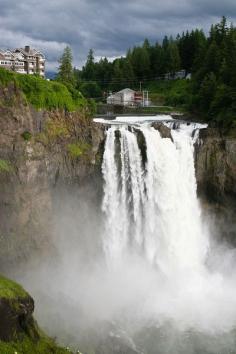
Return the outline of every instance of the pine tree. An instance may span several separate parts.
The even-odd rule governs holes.
[[[95,69],[94,54],[93,49],[90,49],[88,54],[86,63],[84,67],[83,68],[83,78],[87,80],[95,80],[96,76]]]
[[[64,51],[60,59],[59,58],[59,63],[60,65],[58,69],[57,80],[65,84],[74,86],[75,82],[74,70],[73,69],[72,63],[73,59],[72,52],[71,48],[68,46],[64,49]]]
[[[174,76],[175,72],[177,72],[180,68],[180,57],[178,48],[176,43],[173,40],[169,42],[167,50],[168,54],[169,64],[169,71],[172,76]]]

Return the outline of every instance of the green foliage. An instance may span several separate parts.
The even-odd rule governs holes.
[[[48,109],[46,110],[62,109],[68,111],[75,111],[87,107],[87,101],[83,98],[82,94],[71,85],[68,84],[68,87],[59,82],[52,81],[48,81],[39,77],[35,75],[24,75],[11,72],[4,69],[0,67],[0,86],[5,87],[12,83],[22,90],[26,98],[27,102],[33,105],[37,109]]]
[[[84,67],[83,68],[82,78],[86,78],[88,80],[92,80],[92,82],[95,78],[95,71],[96,65],[94,61],[94,54],[92,49],[90,49],[87,57],[87,61]]]
[[[174,77],[175,72],[177,72],[180,68],[180,63],[181,61],[178,47],[176,43],[172,39],[168,45],[167,49],[168,63],[168,70]]]
[[[1,87],[5,87],[10,83],[15,83],[16,81],[16,77],[14,73],[8,70],[6,70],[2,68],[0,68],[0,85]]]
[[[6,160],[2,159],[0,159],[0,173],[6,172],[4,173],[9,173],[13,171],[13,168],[10,162]]]
[[[9,354],[37,354],[68,354],[72,353],[72,352],[63,348],[58,347],[54,341],[46,337],[42,337],[39,341],[35,342],[33,341],[29,338],[25,336],[25,337],[22,341],[12,342],[4,342],[0,341],[0,353]]]
[[[25,290],[19,285],[13,281],[6,278],[2,276],[0,276],[0,298],[11,299],[21,298],[25,298],[29,296]]]
[[[182,107],[187,108],[191,102],[192,97],[191,92],[191,82],[188,80],[181,79],[183,80],[177,79],[179,80],[162,80],[150,82],[147,86],[147,88],[150,92],[150,97],[153,103],[157,105],[161,105],[172,106],[169,108],[164,106],[164,111],[172,110],[172,107],[178,107],[178,111]]]
[[[194,97],[192,109],[204,113],[209,121],[214,121],[223,126],[228,127],[233,126],[236,121],[236,37],[236,28],[232,25],[229,27],[224,16],[219,24],[212,25],[209,37],[207,40],[208,45],[202,53],[201,61],[196,62],[193,71],[193,95]]]
[[[74,78],[74,74],[72,64],[73,59],[72,52],[71,48],[68,45],[64,50],[64,51],[60,59],[59,60],[60,65],[58,70],[57,79],[59,81],[66,85],[68,84],[73,86],[75,82]]]
[[[92,50],[89,52],[86,64],[81,71],[76,70],[75,73],[78,87],[90,81],[95,82],[99,85],[101,89],[108,91],[112,90],[117,91],[126,87],[137,89],[139,88],[140,81],[153,80],[156,76],[160,76],[169,72],[173,73],[181,67],[181,60],[177,43],[178,42],[171,39],[166,38],[161,47],[158,43],[152,46],[146,38],[142,46],[137,46],[128,50],[126,57],[123,57],[116,59],[111,63],[108,62],[107,58],[103,58],[97,63],[94,62],[94,55]]]
[[[95,82],[91,81],[89,82],[84,82],[80,85],[80,89],[83,95],[87,98],[101,98],[102,94],[102,91],[98,84]]]
[[[17,78],[20,87],[23,91],[27,99],[32,105],[38,109],[45,108],[51,110],[59,108],[60,109],[65,109],[69,111],[73,111],[77,109],[80,104],[79,99],[73,101],[73,98],[67,87],[60,83],[56,82],[49,82],[43,79],[34,76],[26,75],[19,75]]]
[[[39,340],[33,340],[28,336],[25,335],[20,341],[10,342],[6,342],[0,341],[0,353],[9,354],[15,354],[13,353],[22,354],[41,354],[48,353],[61,354],[72,353],[65,349],[58,347],[54,341],[46,336],[37,328],[39,336]],[[9,300],[9,305],[16,309],[19,305],[19,299],[24,299],[29,297],[29,294],[17,283],[2,276],[0,276],[0,299],[4,299]]]
[[[54,145],[54,144],[63,142],[64,141],[71,136],[67,122],[65,119],[49,119],[46,123],[42,132],[36,135],[35,139],[44,145],[49,147]]]
[[[91,148],[90,144],[88,144],[84,142],[76,142],[78,143],[68,144],[67,148],[70,156],[71,156],[72,159],[76,159],[80,157],[80,156],[84,156],[87,155]]]
[[[201,84],[198,96],[200,104],[202,109],[208,111],[215,94],[217,87],[217,83],[215,75],[212,71],[211,73],[207,74],[203,80]]]
[[[26,131],[21,134],[22,138],[26,141],[30,141],[32,137],[32,134],[28,131]]]

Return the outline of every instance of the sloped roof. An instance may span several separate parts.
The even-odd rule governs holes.
[[[44,55],[39,51],[33,48],[30,48],[29,51],[27,51],[23,48],[17,48],[13,51],[15,52],[20,51],[23,55],[28,56],[37,56],[39,55],[43,57],[44,59]]]
[[[8,49],[6,50],[0,50],[0,54],[4,56],[5,57],[6,55],[10,55],[13,59],[14,57],[14,55],[12,51]]]
[[[124,88],[126,89],[123,89],[117,92],[118,93],[126,93],[130,92],[134,93],[135,91],[129,88]]]

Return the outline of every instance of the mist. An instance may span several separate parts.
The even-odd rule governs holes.
[[[84,353],[91,353],[93,348],[100,348],[110,340],[118,340],[124,343],[136,353],[160,354],[167,353],[234,353],[236,345],[236,275],[233,270],[236,269],[236,250],[230,245],[220,240],[214,220],[215,216],[209,212],[205,213],[198,200],[187,200],[187,209],[200,210],[201,236],[205,235],[207,242],[203,242],[206,252],[202,263],[202,254],[192,262],[192,256],[185,254],[190,251],[194,254],[199,251],[195,248],[190,250],[190,246],[198,247],[199,239],[190,244],[183,233],[184,244],[181,240],[181,228],[189,230],[197,227],[192,220],[185,221],[178,222],[169,211],[165,222],[178,224],[178,242],[172,239],[167,239],[172,249],[166,248],[164,241],[156,246],[156,254],[151,259],[143,256],[142,247],[138,251],[138,242],[134,248],[128,239],[124,247],[124,242],[111,248],[113,253],[106,257],[107,244],[112,238],[112,231],[107,225],[110,209],[102,210],[103,194],[98,186],[102,186],[102,175],[100,181],[68,189],[59,188],[53,191],[54,199],[54,217],[53,222],[54,230],[50,255],[43,255],[28,262],[14,273],[14,277],[22,283],[35,299],[36,310],[35,314],[39,324],[61,343],[79,349]],[[110,225],[117,233],[124,221],[120,208],[115,211],[117,225]],[[168,139],[163,139],[159,136],[159,142],[173,153],[173,143]],[[195,183],[191,176],[191,162],[188,157],[186,161],[189,171],[187,177],[191,186]],[[184,149],[188,149],[186,142],[182,147],[178,145],[176,152],[183,160]],[[164,198],[165,209],[167,204],[167,193],[162,195],[159,190],[159,199]],[[124,139],[129,139],[131,133],[124,132]],[[129,219],[126,230],[130,237]],[[178,187],[173,193],[182,193]],[[182,200],[175,207],[179,210]],[[160,214],[162,205],[158,204],[158,209]],[[176,234],[176,229],[170,228],[168,234],[173,230]],[[141,154],[134,159],[136,164]],[[125,236],[123,227],[120,235]],[[117,254],[123,256],[117,261]],[[158,183],[164,188],[159,177]],[[104,353],[100,349],[94,353]],[[174,173],[173,162],[170,167]],[[166,234],[163,230],[163,241]],[[159,258],[160,247],[163,247]],[[172,183],[169,178],[168,185]],[[144,227],[142,222],[139,227]]]

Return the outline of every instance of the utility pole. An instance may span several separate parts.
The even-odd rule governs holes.
[[[149,104],[149,91],[145,90],[142,91],[143,103],[143,107],[148,106]]]

